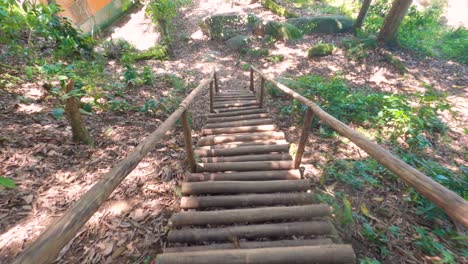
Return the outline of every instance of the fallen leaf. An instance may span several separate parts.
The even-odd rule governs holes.
[[[22,198],[27,204],[31,204],[33,200],[34,197],[33,194],[28,194],[30,195],[23,196]]]
[[[373,197],[372,200],[376,202],[380,202],[379,203],[384,201],[384,198],[380,197]]]
[[[104,256],[107,256],[111,254],[113,249],[114,245],[113,241],[106,241],[98,244],[98,246],[101,250],[101,254]]]

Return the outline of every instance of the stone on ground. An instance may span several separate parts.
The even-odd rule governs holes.
[[[330,44],[317,44],[308,50],[308,57],[320,57],[330,55],[334,52],[333,51],[334,46]]]
[[[252,30],[256,22],[260,20],[259,18],[254,15],[250,14],[218,14],[206,17],[205,17],[199,25],[203,33],[207,36],[212,40],[227,40],[238,35],[245,34]]]
[[[340,33],[345,32],[351,30],[353,23],[352,19],[344,16],[325,16],[321,17],[304,18],[306,17],[288,19],[286,22],[296,27],[301,30],[304,34],[325,33]]]
[[[234,50],[239,51],[243,49],[247,48],[250,41],[250,39],[248,36],[244,35],[240,35],[233,37],[228,40],[227,39],[227,44],[230,48]]]

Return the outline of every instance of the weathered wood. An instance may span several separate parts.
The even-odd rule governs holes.
[[[259,107],[262,108],[263,108],[264,94],[265,79],[262,76],[261,79],[260,94],[259,103]]]
[[[272,125],[274,124],[272,119],[268,118],[263,118],[259,119],[252,119],[236,121],[219,122],[215,123],[211,123],[204,126],[204,130],[205,129],[224,128],[229,127],[254,126],[252,125]]]
[[[172,230],[168,235],[168,241],[171,243],[179,243],[210,242],[212,241],[223,242],[231,241],[233,237],[240,239],[274,238],[278,237],[299,236],[322,235],[331,233],[331,224],[327,221],[309,221],[307,222],[293,222],[273,224],[266,224],[239,226],[229,226],[221,228],[200,228]]]
[[[269,145],[286,144],[290,144],[285,140],[276,140],[274,139],[270,140],[266,139],[268,140],[257,140],[246,142],[231,142],[223,144],[212,145],[206,146],[199,146],[198,149],[221,149],[234,148],[250,146],[264,146]]]
[[[66,115],[72,129],[72,137],[74,141],[82,143],[91,146],[93,145],[93,140],[89,134],[89,133],[83,122],[83,118],[80,111],[80,103],[78,99],[71,95],[66,101],[66,105],[65,109]],[[74,88],[74,83],[73,79],[69,79],[68,83],[65,86],[65,91],[68,95]]]
[[[289,144],[283,144],[279,145],[271,145],[249,146],[232,148],[224,149],[196,149],[195,152],[198,156],[203,157],[235,156],[244,155],[261,154],[277,152],[281,153],[282,152],[288,152],[289,148]]]
[[[263,206],[295,205],[307,204],[311,204],[315,202],[313,193],[299,192],[296,193],[293,192],[289,193],[281,193],[259,194],[224,195],[193,197],[182,197],[180,207],[183,209],[193,209],[216,208],[233,208],[240,207]]]
[[[235,264],[255,263],[256,264],[282,264],[286,263],[305,264],[313,263],[342,264],[356,263],[356,258],[353,250],[350,245],[317,245],[315,246],[280,247],[247,249],[235,249],[217,250],[201,251],[178,253],[165,253],[157,256],[157,264],[170,264],[174,263],[181,264],[205,264],[212,263]]]
[[[248,209],[236,209],[212,211],[180,212],[173,215],[172,216],[169,221],[169,225],[173,227],[189,226],[194,225],[229,225],[237,223],[257,223],[274,221],[310,220],[315,218],[329,216],[331,212],[330,206],[325,204],[319,204],[315,205],[285,206],[268,207]]]
[[[258,248],[281,247],[294,247],[303,246],[326,245],[333,244],[332,240],[328,238],[319,238],[317,239],[288,240],[262,241],[238,241],[238,243],[220,243],[203,246],[176,247],[165,248],[163,253],[188,252],[203,251],[212,250],[235,249],[249,249]]]
[[[220,173],[194,173],[187,175],[184,179],[188,182],[213,181],[261,181],[284,180],[290,180],[301,179],[301,175],[299,170],[279,170],[277,171],[252,171],[242,172]]]
[[[213,113],[214,113],[214,105],[213,98],[214,100],[213,95],[213,82],[210,82],[209,90],[210,100],[210,112]]]
[[[183,195],[214,194],[224,194],[247,193],[264,193],[287,192],[305,191],[311,188],[308,180],[286,180],[284,181],[251,181],[247,182],[239,181],[222,181],[200,182],[186,182],[182,183],[181,191]]]
[[[275,153],[273,154],[268,154],[246,155],[235,156],[223,157],[204,157],[199,160],[203,163],[213,163],[234,162],[240,162],[261,161],[271,161],[288,160],[292,160],[291,156],[287,153]]]
[[[213,76],[214,81],[215,89],[216,94],[220,93],[219,92],[218,80],[217,76],[217,72],[215,70]]]
[[[258,113],[260,114],[255,114],[239,115],[228,117],[220,117],[218,118],[212,117],[207,120],[207,124],[213,124],[229,122],[245,121],[255,119],[265,119],[269,118],[269,115],[265,113]]]
[[[278,129],[275,124],[271,124],[269,125],[254,125],[248,126],[230,127],[212,128],[208,128],[202,129],[202,135],[206,136],[209,135],[233,134],[245,133],[262,132],[273,131],[277,131]]]
[[[256,97],[252,95],[248,95],[250,96],[235,96],[223,97],[215,96],[214,98],[214,102],[216,103],[220,103],[236,101],[247,101],[256,100]]]
[[[253,69],[250,69],[250,91],[253,92],[254,92],[254,73]]]
[[[350,140],[387,168],[394,173],[405,182],[435,204],[454,220],[468,229],[468,202],[454,192],[445,187],[401,160],[379,145],[371,141],[361,134],[355,131],[320,108],[319,106],[293,91],[284,85],[268,77],[257,69],[252,67],[257,72],[263,76],[267,81],[273,84],[282,91],[311,108],[315,116],[338,132],[340,134]]]
[[[191,172],[195,172],[196,168],[196,163],[193,148],[191,133],[191,130],[188,118],[188,112],[187,110],[182,113],[180,120],[182,125],[184,138],[186,154],[188,163],[189,163],[190,169]]]
[[[201,146],[213,145],[232,142],[239,142],[259,140],[283,139],[286,138],[285,137],[283,132],[274,132],[268,131],[270,132],[261,132],[249,134],[237,134],[221,135],[207,136],[200,139],[196,145]]]
[[[304,121],[301,136],[295,158],[294,159],[295,164],[295,168],[298,169],[301,163],[306,143],[307,143],[311,126],[312,121],[313,119],[313,115],[312,110],[308,107]]]
[[[249,100],[250,101],[238,102],[227,102],[219,103],[219,102],[214,104],[214,108],[218,109],[227,108],[238,107],[253,106],[257,106],[258,104],[258,102]]]
[[[235,107],[237,106],[225,108],[215,108],[215,112],[218,113],[230,112],[239,111],[251,110],[256,109],[254,110],[259,109],[258,105],[255,105],[251,106],[243,106]]]
[[[235,171],[248,171],[253,170],[253,171],[276,170],[285,170],[294,169],[294,161],[251,161],[249,162],[234,162],[212,163],[197,163],[196,168],[196,172],[212,172]]]
[[[250,110],[239,110],[231,112],[218,113],[214,113],[207,115],[211,118],[230,117],[242,115],[257,114],[264,114],[267,112],[263,109],[252,109]]]
[[[158,143],[164,136],[175,124],[197,95],[212,81],[213,75],[208,79],[204,80],[182,101],[177,109],[153,132],[129,154],[126,158],[122,160],[116,165],[105,175],[69,209],[55,222],[46,228],[44,232],[28,247],[21,254],[13,263],[29,263],[33,264],[53,262],[63,247],[75,236],[77,232],[98,209],[120,183],[138,164],[147,154],[149,151],[153,150]]]

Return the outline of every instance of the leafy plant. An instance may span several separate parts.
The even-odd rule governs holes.
[[[16,188],[16,182],[14,180],[0,176],[0,186],[4,186],[4,187],[12,189]]]
[[[455,258],[452,253],[445,248],[445,246],[440,243],[437,242],[430,236],[428,234],[424,229],[416,227],[415,229],[420,236],[421,237],[417,239],[415,243],[424,253],[429,255],[431,256],[442,255],[443,258],[440,263],[455,263]]]
[[[154,84],[155,78],[155,77],[151,69],[151,67],[147,66],[146,65],[143,69],[142,76],[141,74],[144,84],[149,85],[150,85]]]

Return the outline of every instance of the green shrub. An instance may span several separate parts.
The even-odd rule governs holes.
[[[101,45],[104,50],[104,56],[105,56],[110,59],[119,59],[123,56],[122,55],[134,52],[136,52],[136,48],[134,46],[124,39],[120,38],[119,38],[115,40],[112,39],[104,41]]]
[[[308,50],[308,57],[318,57],[331,55],[333,53],[334,47],[332,44],[316,44]]]

